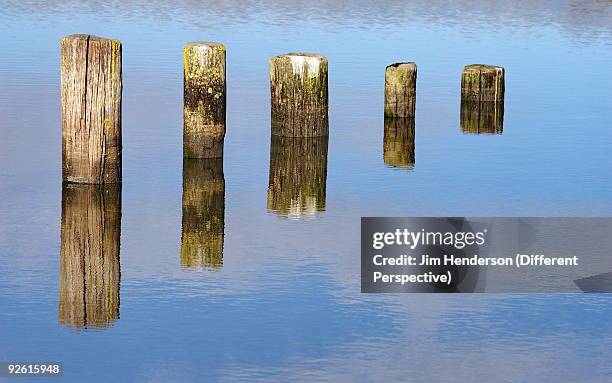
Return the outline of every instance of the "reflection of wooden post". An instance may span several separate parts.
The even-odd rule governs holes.
[[[122,47],[119,41],[87,35],[70,35],[61,39],[61,87],[63,180],[68,182],[96,184],[121,182],[121,109],[122,87]]]
[[[328,137],[312,138],[293,138],[272,136],[270,156],[270,165],[268,199],[267,205],[269,209],[281,215],[296,217],[315,214],[316,212],[325,210]]]
[[[183,173],[182,232],[180,262],[183,267],[195,267],[218,268],[222,266],[223,262],[225,197],[225,185],[222,159],[209,160],[185,159],[183,165]]]
[[[394,167],[412,169],[415,163],[415,120],[412,118],[385,118],[384,123],[384,141],[383,145],[384,149],[384,163],[390,166]]]
[[[467,102],[465,101],[461,103],[461,109],[460,120],[461,128],[464,133],[479,134],[502,134],[503,128],[504,104],[501,102]]]
[[[272,128],[272,134],[289,137],[320,137],[328,135],[328,61],[324,56],[316,54],[298,53],[291,53],[274,57],[270,61],[271,106]]]
[[[106,185],[102,186],[65,184],[62,191],[61,249],[60,260],[60,281],[59,322],[65,325],[79,327],[106,327],[119,317],[120,259],[119,258],[121,221],[121,187],[114,185]]]
[[[223,146],[225,133],[226,111],[226,49],[222,44],[211,42],[196,42],[185,45],[184,50],[184,122],[183,141],[185,158],[223,158]]]
[[[386,67],[385,76],[385,104],[384,111],[385,117],[415,117],[417,67],[415,63],[410,62],[408,63],[396,63]]]
[[[461,97],[462,101],[479,102],[504,102],[505,80],[505,72],[503,67],[478,64],[465,66],[462,73],[461,86]]]

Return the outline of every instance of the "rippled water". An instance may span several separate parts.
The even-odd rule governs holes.
[[[611,382],[612,312],[609,295],[364,295],[359,292],[359,225],[361,216],[610,216],[612,212],[612,161],[608,158],[612,142],[612,52],[612,3],[604,1],[486,1],[279,2],[183,2],[7,1],[0,9],[0,309],[0,360],[53,360],[65,362],[65,381],[406,381]],[[70,33],[90,33],[123,40],[123,186],[119,189],[62,189],[59,99],[59,38]],[[324,53],[330,61],[330,142],[317,144],[307,168],[270,139],[268,57],[296,50]],[[182,161],[182,44],[196,40],[222,41],[228,49],[228,115],[224,162],[203,168]],[[467,134],[460,125],[459,75],[462,67],[478,61],[506,67],[506,96],[502,134]],[[386,128],[382,113],[384,66],[396,61],[416,61],[419,67],[417,113],[409,156],[386,156],[405,141],[383,143]],[[87,263],[94,272],[81,285],[75,280],[85,272],[70,257],[83,234],[99,240],[91,249],[106,254],[102,264]],[[291,205],[291,182],[276,190],[273,181],[284,174],[314,180],[303,203]],[[216,226],[202,227],[197,214],[208,214]],[[92,298],[78,288],[102,292]]]

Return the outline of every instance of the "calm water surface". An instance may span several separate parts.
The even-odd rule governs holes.
[[[610,216],[612,212],[612,97],[612,3],[604,1],[497,1],[333,2],[239,2],[155,1],[8,1],[0,9],[0,360],[49,360],[65,362],[64,381],[250,381],[373,381],[612,382],[612,307],[609,295],[362,295],[359,291],[359,228],[361,216]],[[59,96],[59,38],[70,33],[89,33],[121,39],[124,45],[123,184],[119,189],[62,189]],[[330,142],[314,144],[306,167],[286,149],[293,146],[270,140],[268,58],[289,51],[323,52],[330,61]],[[196,40],[221,40],[228,48],[228,113],[224,164],[182,163],[182,44]],[[502,134],[465,134],[460,125],[459,75],[462,67],[478,61],[506,67],[506,98]],[[406,60],[419,63],[418,96],[413,153],[405,157],[383,158],[385,124],[382,114],[384,66]],[[69,256],[83,250],[75,246],[84,237],[92,238],[92,252],[103,250],[106,258],[82,265]],[[272,183],[287,173],[311,192],[298,203],[289,181],[281,190]],[[216,224],[202,226],[200,213]],[[85,269],[96,270],[80,284]]]

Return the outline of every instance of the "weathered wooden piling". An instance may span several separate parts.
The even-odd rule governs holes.
[[[402,118],[407,117],[415,117],[416,92],[417,72],[417,65],[413,62],[408,62],[404,63],[398,63],[392,64],[386,67],[385,76],[385,100],[384,113],[385,117],[398,117]]]
[[[120,41],[80,34],[63,37],[61,41],[61,99],[62,121],[62,173],[63,181],[75,183],[100,184],[121,183],[121,156],[122,152],[121,133],[122,69],[122,46]]]
[[[318,54],[298,53],[291,53],[277,56],[270,59],[270,73],[272,134],[287,137],[323,137],[328,135],[328,60],[323,56]]]
[[[462,101],[475,102],[504,102],[505,80],[505,72],[503,67],[479,64],[473,64],[464,67],[462,74],[461,85],[461,97]]]
[[[464,101],[461,104],[460,119],[461,130],[465,133],[472,134],[503,134],[503,129],[504,107],[504,102],[474,102]]]
[[[60,323],[71,327],[106,327],[119,318],[120,290],[120,269],[121,189],[121,185],[79,185],[66,183],[62,187],[62,202],[60,260],[60,286],[58,315]]]
[[[415,164],[415,120],[412,118],[384,118],[383,160],[386,165],[399,168],[408,169],[413,169]]]
[[[272,135],[270,154],[269,183],[267,205],[268,209],[280,215],[295,218],[312,215],[317,212],[325,210],[326,193],[328,137],[319,137],[297,138],[277,136]]]
[[[184,64],[184,113],[183,150],[185,158],[223,158],[223,146],[226,128],[226,50],[223,44],[212,42],[194,42],[185,45],[183,50]]]
[[[208,268],[216,269],[221,267],[223,263],[225,196],[225,184],[222,159],[184,159],[183,166],[182,226],[180,262],[183,267]]]

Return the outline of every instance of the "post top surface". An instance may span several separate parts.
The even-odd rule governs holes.
[[[504,70],[504,68],[500,66],[491,65],[483,64],[471,64],[464,67],[464,71],[469,70]]]
[[[62,41],[71,40],[88,40],[91,42],[97,41],[100,42],[108,42],[110,41],[115,42],[120,44],[121,42],[120,41],[116,39],[106,38],[88,34],[73,34],[71,35],[63,36]]]
[[[297,75],[302,76],[306,74],[310,77],[315,77],[322,71],[327,71],[328,62],[324,55],[310,53],[290,53],[273,57],[269,61],[271,68],[280,64],[284,65],[288,63],[292,68],[292,72]]]
[[[387,68],[407,67],[414,68],[417,66],[415,62],[396,62],[398,63],[394,63],[387,66]]]
[[[279,59],[286,58],[291,60],[298,59],[307,59],[311,60],[314,59],[320,61],[327,61],[326,57],[320,54],[313,53],[297,52],[292,52],[287,54],[279,55],[272,58],[275,59]]]
[[[203,41],[197,41],[195,42],[191,42],[184,45],[184,48],[197,48],[201,47],[206,48],[221,48],[225,49],[225,46],[221,43],[217,42]]]

